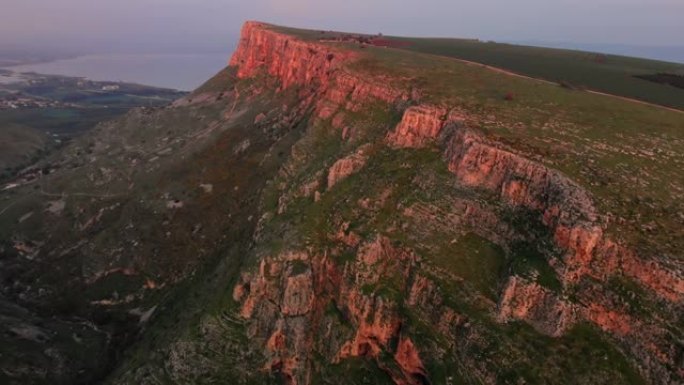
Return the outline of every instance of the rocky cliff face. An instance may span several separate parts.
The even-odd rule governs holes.
[[[397,384],[423,384],[427,374],[420,358],[420,354],[411,339],[402,333],[402,320],[398,310],[403,301],[377,297],[365,292],[364,288],[375,285],[386,277],[396,277],[404,281],[402,291],[406,290],[416,264],[416,257],[412,252],[394,248],[386,237],[379,237],[374,241],[360,246],[354,259],[341,266],[324,256],[311,256],[306,252],[288,253],[262,260],[258,272],[245,274],[233,292],[234,299],[241,303],[241,315],[252,322],[249,331],[250,337],[264,341],[264,355],[268,357],[267,368],[283,373],[289,384],[310,384],[313,353],[323,354],[329,364],[353,357],[373,358],[382,367],[388,364],[382,360],[384,354],[390,353],[399,368],[385,367]]]
[[[638,360],[642,373],[654,383],[676,383],[681,377],[681,343],[660,320],[635,317],[613,294],[596,289],[618,276],[632,280],[671,314],[681,311],[684,298],[684,278],[681,270],[654,256],[641,256],[604,235],[605,221],[588,192],[563,174],[487,139],[467,125],[468,119],[457,106],[421,105],[417,90],[396,88],[347,70],[347,64],[355,60],[357,54],[330,44],[300,40],[258,23],[246,23],[240,45],[231,62],[238,70],[238,77],[246,78],[265,73],[278,79],[283,89],[297,87],[302,93],[316,93],[315,116],[320,120],[332,120],[332,129],[342,129],[342,140],[349,139],[349,129],[344,122],[347,114],[363,110],[365,102],[381,102],[395,109],[408,103],[418,104],[405,109],[400,123],[385,135],[384,143],[395,148],[441,148],[446,165],[461,188],[490,192],[502,206],[534,214],[526,219],[540,224],[550,240],[553,253],[544,256],[561,287],[553,290],[536,283],[534,278],[512,275],[501,285],[495,313],[499,323],[522,319],[541,333],[560,338],[577,324],[590,322],[617,340],[620,347]],[[393,247],[389,239],[381,236],[358,247],[360,237],[344,229],[328,236],[352,247],[356,258],[342,265],[332,262],[332,257],[304,251],[265,257],[256,271],[244,274],[233,295],[241,304],[240,314],[250,322],[250,335],[262,342],[268,369],[284,373],[289,383],[312,384],[313,356],[321,355],[331,364],[352,357],[370,357],[399,384],[418,384],[430,382],[419,345],[404,333],[405,316],[399,308],[426,308],[442,315],[427,321],[446,338],[456,338],[452,331],[468,318],[441,304],[435,291],[438,284],[422,275],[415,251]],[[362,169],[368,160],[362,150],[337,160],[327,171],[327,187],[332,190],[339,181]],[[400,296],[390,299],[369,289],[380,281],[395,276],[400,280],[394,287]],[[521,238],[498,234],[497,241],[507,249]],[[494,219],[492,226],[501,226],[501,219]],[[332,341],[326,348],[323,340]]]
[[[238,68],[237,77],[244,78],[253,76],[263,71],[280,79],[284,89],[294,85],[305,87],[312,87],[325,86],[330,82],[331,73],[344,58],[340,51],[313,44],[310,44],[284,34],[276,33],[264,28],[259,22],[247,22],[243,28],[238,47],[229,64]]]
[[[358,149],[355,153],[336,161],[328,171],[327,184],[328,190],[336,184],[350,175],[360,170],[365,164],[367,160],[369,148],[371,146],[365,145]]]
[[[465,130],[453,136],[448,145],[445,155],[449,162],[449,168],[463,184],[490,190],[499,194],[501,200],[512,206],[520,206],[540,212],[544,225],[548,226],[558,247],[566,251],[563,260],[565,267],[561,273],[563,282],[569,284],[576,283],[585,273],[599,279],[603,279],[619,271],[633,278],[659,295],[671,301],[681,301],[684,297],[684,280],[679,272],[659,265],[657,261],[648,262],[639,259],[635,254],[604,237],[598,213],[588,193],[575,183],[560,173],[489,143],[477,135]],[[641,265],[641,269],[634,268]]]
[[[283,89],[293,86],[301,87],[303,93],[325,94],[325,100],[319,105],[319,109],[324,117],[328,116],[325,111],[325,101],[340,104],[349,103],[349,107],[357,106],[364,100],[378,99],[387,102],[409,98],[402,92],[376,80],[366,79],[344,71],[342,67],[344,63],[352,60],[356,55],[346,50],[302,40],[286,34],[277,32],[258,22],[246,22],[242,31],[239,45],[229,64],[238,68],[237,77],[246,78],[260,74],[266,73],[279,79]],[[335,87],[328,88],[334,79]]]

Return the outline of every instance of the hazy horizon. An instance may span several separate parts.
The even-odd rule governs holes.
[[[414,2],[379,0],[372,3],[356,0],[341,2],[302,0],[279,1],[273,0],[256,0],[249,2],[210,0],[124,0],[104,3],[85,0],[62,0],[57,3],[44,0],[24,0],[5,7],[0,15],[0,49],[6,49],[78,53],[210,53],[229,52],[233,48],[241,26],[245,20],[258,20],[297,27],[414,36],[477,38],[505,42],[536,42],[540,44],[571,46],[627,46],[678,50],[684,35],[684,2],[676,0],[608,0],[578,1],[560,0],[553,3],[539,0],[520,0],[513,9],[505,0],[466,1],[455,4],[446,0],[433,0]]]

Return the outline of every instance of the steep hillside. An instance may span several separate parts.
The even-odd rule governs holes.
[[[47,141],[46,135],[35,129],[15,124],[5,125],[0,130],[0,170],[10,169],[18,165],[29,163],[30,159],[34,157],[44,149]]]
[[[684,380],[684,271],[683,267],[684,113],[573,90],[450,59],[347,41],[332,41],[257,22],[247,22],[229,67],[188,97],[167,108],[138,110],[104,125],[45,162],[41,171],[0,195],[2,341],[0,381],[15,383],[201,384],[509,384],[532,383],[603,384],[678,384]]]
[[[262,186],[277,169],[305,112],[297,110],[297,100],[277,115],[278,127],[269,126],[267,132],[254,129],[253,122],[259,110],[288,103],[288,97],[267,90],[260,96],[254,95],[254,86],[244,82],[232,87],[229,70],[219,76],[227,81],[217,91],[181,99],[172,107],[137,109],[116,120],[101,125],[11,182],[0,198],[0,237],[3,333],[0,382],[33,383],[91,383],[103,377],[121,357],[122,350],[140,337],[140,330],[163,309],[175,321],[188,315],[170,312],[182,304],[187,293],[212,274],[218,259],[228,253],[244,253],[257,219],[258,194]],[[227,268],[236,269],[238,262]]]

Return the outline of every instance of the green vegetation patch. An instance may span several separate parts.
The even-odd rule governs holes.
[[[534,279],[540,285],[558,293],[562,291],[562,286],[555,271],[549,264],[547,258],[535,247],[529,243],[520,241],[511,245],[511,254],[509,269],[510,274],[521,276]]]
[[[657,84],[651,84],[634,76],[639,74],[663,72],[684,75],[684,65],[680,64],[638,58],[562,49],[546,48],[462,39],[393,38],[393,40],[409,43],[404,46],[405,50],[442,56],[471,61],[504,69],[535,78],[539,78],[558,83],[562,82],[576,86],[664,105],[684,109],[684,90]]]
[[[352,357],[340,361],[338,364],[331,364],[324,359],[314,364],[312,383],[330,385],[393,385],[394,383],[389,375],[381,369],[373,362],[367,359],[358,357]]]
[[[591,384],[627,384],[634,385],[646,383],[636,370],[633,365],[607,338],[604,334],[591,325],[585,324],[576,325],[564,337],[554,338],[541,335],[522,323],[514,323],[505,326],[506,332],[511,340],[511,346],[501,347],[510,350],[501,354],[513,356],[518,355],[518,359],[500,370],[499,379],[502,383],[516,383],[523,379],[528,383]],[[517,350],[522,348],[525,353]]]
[[[204,93],[219,93],[229,91],[231,90],[231,86],[235,84],[236,79],[237,67],[232,67],[228,66],[223,69],[196,89],[193,93],[193,95],[198,95]]]
[[[436,265],[449,271],[473,285],[482,294],[493,300],[498,297],[499,285],[502,275],[505,271],[506,263],[506,253],[501,247],[474,233],[470,232],[464,235],[441,244],[437,252],[430,254],[430,259]]]

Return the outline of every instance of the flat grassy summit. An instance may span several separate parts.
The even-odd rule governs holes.
[[[280,30],[308,40],[319,40],[358,41],[370,46],[391,48],[451,58],[462,61],[481,64],[518,75],[541,79],[559,84],[568,89],[597,91],[684,110],[684,90],[681,85],[684,74],[684,64],[584,51],[527,46],[469,39],[441,38],[415,38],[391,36],[357,34],[329,31],[316,31],[277,27]]]

